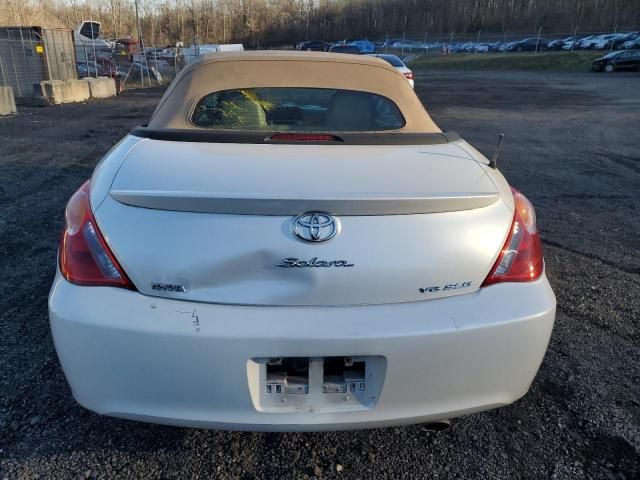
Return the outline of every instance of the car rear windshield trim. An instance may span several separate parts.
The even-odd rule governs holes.
[[[266,132],[262,131],[209,130],[160,128],[136,127],[129,133],[133,136],[155,140],[187,142],[212,143],[261,144],[300,144],[339,145],[433,145],[449,143],[461,139],[456,132],[434,133],[409,133],[387,132],[344,132],[338,133],[330,132],[335,141],[273,141],[272,136],[281,134],[281,131]],[[307,134],[311,132],[298,132],[290,131],[289,133]],[[322,134],[327,132],[313,132]]]

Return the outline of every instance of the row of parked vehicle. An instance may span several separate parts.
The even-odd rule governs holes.
[[[308,41],[302,42],[296,45],[296,49],[304,51],[320,51],[340,53],[367,54],[374,53],[380,49],[378,44],[365,39],[345,39],[337,42],[327,42],[319,40]]]
[[[408,50],[428,50],[444,48],[452,52],[477,52],[481,53],[492,52],[511,52],[559,50],[605,50],[636,49],[640,48],[640,32],[619,33],[596,35],[576,35],[551,40],[540,37],[531,37],[515,41],[475,42],[471,41],[454,43],[438,42],[427,43],[400,41],[387,42],[390,47]]]
[[[640,31],[590,35],[575,35],[550,40],[542,37],[530,37],[514,41],[505,41],[483,42],[474,41],[454,42],[439,41],[423,42],[400,39],[394,39],[379,41],[348,39],[333,43],[318,40],[302,42],[296,46],[299,50],[330,51],[348,53],[372,53],[390,49],[410,51],[428,51],[441,50],[452,53],[465,52],[483,53],[492,52],[513,52],[559,50],[621,50],[640,49]]]
[[[627,32],[625,33],[614,33],[598,35],[583,35],[571,36],[549,42],[549,49],[556,50],[588,50],[633,49],[640,48],[640,32]]]
[[[612,72],[620,70],[640,70],[640,47],[637,32],[625,34],[619,34],[614,38],[609,35],[603,35],[604,39],[595,40],[590,37],[568,37],[564,39],[549,41],[535,37],[501,44],[496,43],[492,44],[470,43],[452,45],[440,44],[448,52],[530,51],[582,49],[625,48],[625,50],[613,50],[592,62],[591,69],[595,72]],[[298,50],[328,51],[342,53],[377,55],[403,72],[413,86],[413,73],[406,66],[401,59],[393,55],[378,53],[385,51],[385,46],[364,40],[346,40],[334,44],[322,41],[315,41],[303,42],[297,45]],[[394,42],[388,46],[395,49],[402,48],[413,50],[398,45]],[[430,44],[430,48],[439,48],[434,44]],[[608,42],[608,48],[604,42]]]

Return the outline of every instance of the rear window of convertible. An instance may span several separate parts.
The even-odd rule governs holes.
[[[351,131],[380,131],[400,129],[405,125],[405,120],[396,104],[387,98],[379,95],[367,92],[336,89],[313,88],[266,87],[256,88],[218,91],[207,95],[200,100],[192,114],[191,121],[195,126],[208,129],[260,130],[271,131],[317,131],[328,132]]]

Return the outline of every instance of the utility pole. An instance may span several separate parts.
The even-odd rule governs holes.
[[[543,26],[541,25],[538,31],[537,36],[536,44],[535,55],[537,55],[538,54],[538,50],[540,41],[540,37]]]
[[[135,12],[136,22],[138,37],[139,53],[144,55],[144,52],[142,40],[142,35],[140,23],[138,3],[138,0],[135,0]],[[144,87],[144,76],[142,66],[142,62],[140,59],[140,69],[141,83],[141,87]]]

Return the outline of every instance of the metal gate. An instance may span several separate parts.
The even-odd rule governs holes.
[[[77,78],[75,51],[71,29],[43,29],[43,35],[44,47],[46,58],[46,64],[48,72],[48,76],[50,80],[72,80]]]

